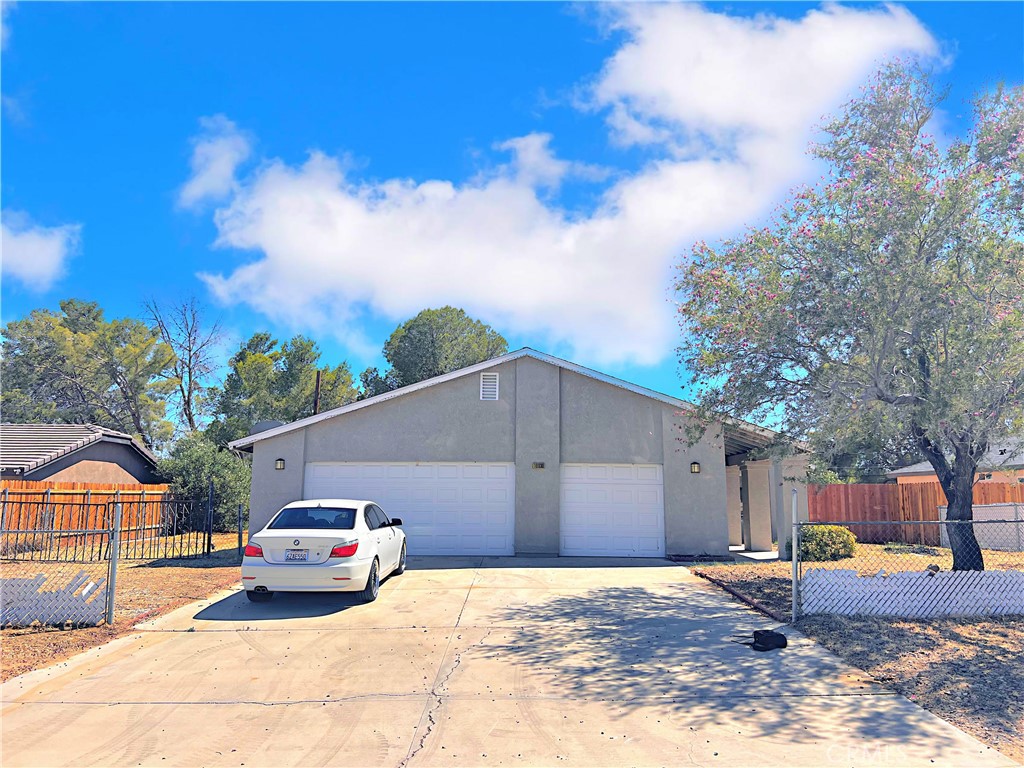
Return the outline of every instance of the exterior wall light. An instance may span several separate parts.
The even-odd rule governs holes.
[[[282,457],[275,460],[275,470],[285,470],[285,461]]]
[[[699,474],[701,471],[701,466],[699,462],[692,462],[690,465],[690,470],[691,474]]]

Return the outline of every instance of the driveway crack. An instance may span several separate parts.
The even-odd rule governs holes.
[[[398,764],[398,768],[404,768],[424,747],[437,722],[435,716],[443,702],[443,690],[454,673],[461,664],[462,658],[465,653],[483,645],[493,631],[491,627],[481,639],[455,655],[454,661],[446,674],[441,678],[442,668],[438,670],[438,674],[429,694],[431,698],[428,702],[424,715],[426,720],[426,725],[417,742],[414,734],[414,741],[406,757]],[[463,614],[470,595],[479,575],[479,570],[483,561],[482,557],[476,567],[474,575],[457,619],[454,625],[444,654],[441,659],[446,658],[457,632]],[[424,720],[421,715],[421,725]]]

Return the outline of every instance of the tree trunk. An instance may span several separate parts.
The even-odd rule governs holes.
[[[958,462],[952,469],[946,481],[941,484],[948,503],[946,519],[950,521],[973,521],[973,495],[974,467],[961,467]],[[975,535],[974,526],[968,523],[945,525],[953,556],[953,571],[984,570],[983,556]]]

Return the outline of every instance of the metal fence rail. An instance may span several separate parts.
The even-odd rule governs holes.
[[[86,562],[104,559],[111,523],[112,506],[106,503],[55,500],[43,502],[9,502],[5,500],[0,506],[0,557],[12,559],[76,562]]]
[[[210,554],[212,519],[204,503],[199,501],[163,498],[154,500],[133,500],[122,502],[123,510],[119,550],[120,558],[130,560],[146,560],[160,558],[193,558]]]
[[[66,499],[54,494],[44,498],[22,499],[5,493],[0,499],[0,557],[5,550],[24,550],[37,559],[61,560],[84,556],[87,560],[99,557],[97,530],[109,531],[112,526],[112,513],[116,506],[122,510],[118,553],[121,558],[135,560],[165,558],[201,557],[210,554],[213,516],[206,501],[172,498],[165,495],[147,498],[142,494],[113,501],[92,502]],[[77,550],[83,548],[89,551],[85,555]]]
[[[1024,519],[999,520],[923,521],[804,522],[793,525],[793,618],[813,614],[898,616],[912,618],[954,616],[1024,615]],[[892,538],[881,536],[883,543],[865,543],[858,540],[849,553],[843,550],[848,531],[856,533],[861,526],[870,527],[872,541],[878,541],[877,532],[891,530]],[[907,526],[923,529],[910,540],[942,542],[937,546],[905,543]],[[950,546],[951,541],[957,544],[956,553]]]

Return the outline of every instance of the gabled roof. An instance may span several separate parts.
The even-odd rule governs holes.
[[[257,433],[231,442],[228,447],[237,450],[247,449],[257,442],[284,434],[329,419],[466,376],[509,362],[528,357],[672,406],[684,410],[692,409],[693,405],[685,401],[529,348],[523,348],[495,358],[385,393]],[[741,431],[744,436],[761,446],[775,437],[775,433],[757,426],[737,421],[729,424],[730,428]]]
[[[28,474],[49,463],[97,442],[104,441],[130,445],[155,468],[156,459],[151,452],[130,435],[99,426],[88,424],[15,424],[5,423],[0,425],[0,467],[4,473]]]
[[[1024,440],[994,447],[987,452],[979,462],[978,467],[979,471],[994,471],[1024,469]],[[935,470],[928,461],[924,461],[889,472],[886,476],[892,478],[928,475],[934,474]]]

